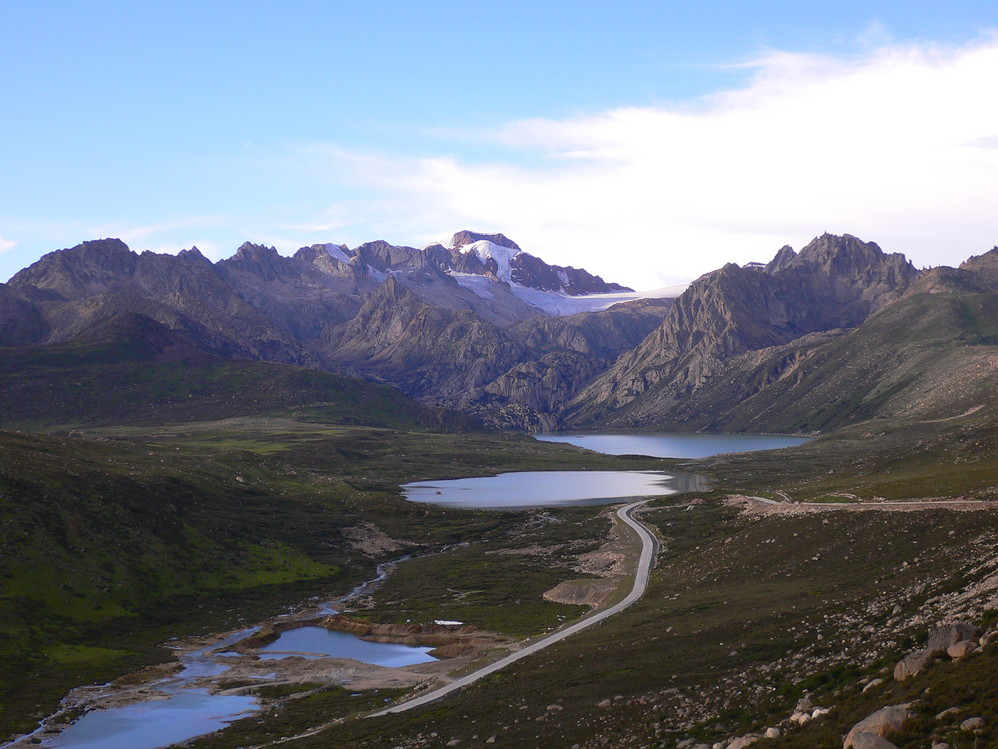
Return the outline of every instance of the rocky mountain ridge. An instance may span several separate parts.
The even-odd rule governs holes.
[[[998,249],[970,259],[959,267],[917,271],[904,257],[852,236],[821,235],[799,251],[783,246],[768,264],[728,265],[700,277],[676,298],[642,298],[585,271],[546,264],[503,235],[461,231],[450,242],[417,249],[376,240],[351,249],[343,245],[315,244],[283,257],[273,248],[244,242],[232,257],[213,264],[195,248],[173,255],[131,252],[121,240],[99,240],[51,253],[0,286],[0,347],[73,341],[116,314],[141,314],[179,332],[205,353],[324,369],[389,384],[422,401],[470,412],[492,426],[540,431],[565,427],[710,429],[813,432],[884,414],[937,416],[970,404],[993,380],[992,355],[998,284]]]
[[[563,386],[558,405],[626,349],[634,346],[660,321],[669,300],[638,301],[640,296],[580,269],[552,266],[526,253],[505,236],[458,232],[449,248],[438,244],[419,249],[376,241],[353,248],[323,243],[302,248],[291,257],[280,255],[274,248],[245,242],[231,257],[213,264],[195,247],[175,255],[133,252],[119,239],[98,240],[50,253],[0,287],[0,346],[58,343],[77,339],[110,317],[138,313],[179,332],[210,355],[270,361],[344,373],[395,386],[407,394],[434,403],[475,411],[499,425],[540,429],[558,425],[557,418],[536,416],[536,406],[554,407],[540,391],[543,377],[527,377],[531,387],[508,388],[501,379],[514,368],[554,355]],[[626,309],[608,309],[621,301]]]

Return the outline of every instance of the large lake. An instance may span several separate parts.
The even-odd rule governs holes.
[[[811,438],[780,435],[701,433],[614,433],[598,434],[576,433],[560,433],[547,435],[535,435],[536,439],[543,441],[567,443],[602,453],[614,455],[640,455],[654,457],[689,458],[702,458],[720,454],[766,450],[796,446],[808,442]]]
[[[693,474],[646,471],[536,471],[509,473],[488,477],[413,482],[402,487],[407,500],[463,509],[507,509],[511,510],[619,503],[627,500],[707,489],[707,482],[703,477]],[[724,453],[757,451],[796,446],[808,441],[805,437],[751,434],[645,433],[609,434],[562,433],[555,435],[537,435],[538,440],[568,443],[606,454],[683,458],[701,458]]]
[[[649,471],[536,471],[509,473],[488,477],[414,482],[401,486],[408,500],[464,509],[501,509],[514,510],[547,507],[559,507],[616,503],[639,498],[665,495],[704,488],[703,478],[690,474],[671,474]]]

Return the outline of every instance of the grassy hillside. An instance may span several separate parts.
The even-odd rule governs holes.
[[[292,413],[326,422],[409,429],[427,428],[442,429],[468,428],[472,422],[467,418],[415,403],[393,389],[329,373],[257,361],[224,359],[208,355],[185,342],[178,334],[142,315],[123,315],[98,325],[84,339],[58,344],[17,348],[0,348],[0,386],[6,396],[0,401],[0,425],[19,428],[65,428],[90,424],[152,424],[178,421],[219,419],[250,414]]]

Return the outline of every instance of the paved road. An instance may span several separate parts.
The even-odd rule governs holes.
[[[598,623],[632,605],[645,591],[657,549],[657,540],[647,528],[632,517],[633,510],[649,501],[645,500],[629,504],[619,509],[616,514],[623,522],[635,530],[643,543],[632,589],[625,598],[615,605],[579,620],[474,672],[415,698],[374,713],[369,718],[406,711],[429,703],[470,684],[515,662]]]

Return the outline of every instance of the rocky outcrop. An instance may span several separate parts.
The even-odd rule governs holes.
[[[981,627],[962,621],[956,621],[939,625],[930,633],[925,649],[935,655],[946,653],[950,647],[964,641],[975,641],[981,636]]]
[[[981,633],[980,627],[965,622],[957,621],[939,625],[930,634],[925,648],[917,650],[903,658],[895,667],[893,674],[895,681],[904,681],[921,672],[932,662],[940,657],[959,659],[967,656],[976,649],[976,642]]]
[[[490,234],[484,234],[467,230],[463,230],[454,234],[451,239],[450,246],[458,249],[470,244],[484,240],[500,246],[515,250],[521,250],[518,244],[500,233]]]

